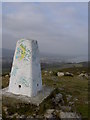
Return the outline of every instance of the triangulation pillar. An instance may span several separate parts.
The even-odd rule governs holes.
[[[38,44],[36,40],[34,40],[20,39],[22,40],[18,40],[16,47],[16,48],[14,56],[12,68],[11,73],[9,87],[9,92],[11,92],[15,94],[25,95],[30,97],[33,96],[37,95],[37,92],[41,90],[42,88],[41,70],[40,63],[40,58],[39,53]]]

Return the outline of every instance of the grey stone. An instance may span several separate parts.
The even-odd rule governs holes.
[[[25,119],[27,117],[25,115],[21,115],[20,117],[21,119]]]
[[[27,115],[27,119],[30,119],[31,118],[30,114],[28,117]]]
[[[67,102],[71,100],[72,96],[70,95],[66,95]]]
[[[78,101],[78,98],[75,98],[72,100],[77,101]]]
[[[6,115],[8,115],[8,111],[6,110],[9,109],[5,106],[4,105],[3,109]]]
[[[5,77],[8,77],[10,75],[5,75]]]
[[[52,100],[55,104],[59,106],[59,102],[60,103],[64,104],[64,102],[62,94],[58,93],[59,94],[56,94],[55,98],[52,98]]]
[[[44,115],[45,118],[53,118],[54,116],[53,115],[54,109],[48,109]]]
[[[58,102],[63,99],[61,98],[63,97],[62,94],[58,93],[59,94],[56,94],[55,100]]]
[[[63,75],[68,76],[73,76],[71,77],[75,76],[71,73],[67,72]]]
[[[85,104],[89,104],[89,102],[87,101],[85,101]]]
[[[64,76],[64,73],[62,72],[58,72],[57,75],[58,76],[60,77]]]
[[[59,88],[60,91],[63,91],[65,89],[63,88]]]
[[[84,77],[88,79],[88,75],[89,74],[85,73],[86,74],[82,73],[78,76],[80,77]]]
[[[2,120],[2,114],[0,114],[0,120]]]
[[[71,107],[69,106],[61,106],[60,109],[61,107],[62,111],[69,112],[71,111]]]
[[[80,120],[81,120],[81,116],[80,116],[73,112],[64,112],[62,111],[61,110],[60,115],[61,120],[65,119],[65,118],[69,120],[70,119],[72,118],[72,120],[76,120],[78,118]]]
[[[49,70],[49,74],[52,74],[54,72],[50,71]]]
[[[74,102],[69,102],[69,105],[74,105]]]

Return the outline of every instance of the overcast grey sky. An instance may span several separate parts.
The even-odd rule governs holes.
[[[16,2],[14,3],[3,3],[3,29],[3,48],[11,49],[15,49],[17,40],[22,38],[26,38],[38,40],[40,52],[49,53],[59,54],[66,55],[86,55],[88,52],[88,3],[82,2],[83,3],[76,2],[78,3],[69,3],[71,2],[65,3],[22,3],[24,2],[20,3]]]

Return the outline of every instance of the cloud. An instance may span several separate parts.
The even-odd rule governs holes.
[[[88,41],[88,4],[86,3],[18,3],[14,2],[16,3],[3,3],[3,47],[6,48],[15,49],[16,42],[18,39],[25,38],[29,38],[38,40],[41,52],[63,54],[85,54],[87,53]]]

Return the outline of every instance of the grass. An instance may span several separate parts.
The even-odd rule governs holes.
[[[87,73],[87,68],[83,68],[79,67],[81,68],[68,68],[60,70],[55,70],[53,75],[55,77],[56,76],[56,77],[56,81],[51,79],[51,77],[52,75],[51,75],[47,73],[47,75],[44,74],[44,70],[43,73],[43,84],[57,88],[57,87],[60,88],[64,88],[63,94],[64,92],[64,94],[68,94],[72,95],[73,98],[77,98],[79,100],[75,102],[75,108],[78,113],[82,113],[81,114],[83,118],[87,118],[88,116],[88,105],[84,103],[86,102],[84,101],[88,101],[88,81],[87,79],[78,77],[78,73]],[[66,71],[71,72],[74,74],[74,77],[65,76],[61,77],[59,77],[57,76],[56,75],[57,72],[57,71],[68,72]]]
[[[77,77],[79,76],[77,75],[83,72],[84,73],[88,73],[87,68],[82,67],[78,68],[80,67],[73,67],[75,68],[71,68],[57,69],[52,69],[53,74],[52,72],[50,75],[49,71],[45,72],[45,70],[42,70],[42,78],[43,84],[56,88],[55,91],[54,90],[48,98],[47,98],[41,103],[37,112],[35,111],[36,107],[37,106],[35,106],[28,104],[17,103],[17,101],[9,99],[10,98],[4,99],[3,100],[3,105],[8,107],[9,114],[15,114],[13,113],[18,112],[20,114],[26,114],[26,115],[35,113],[41,115],[45,113],[47,109],[54,108],[57,108],[57,106],[55,107],[55,106],[52,102],[52,97],[55,97],[55,94],[60,93],[62,93],[64,97],[65,105],[67,105],[68,104],[66,100],[66,95],[72,95],[72,102],[73,100],[73,99],[77,98],[79,100],[75,101],[75,108],[74,106],[73,111],[75,110],[82,115],[83,118],[88,118],[88,104],[84,103],[88,101],[88,79],[84,78]],[[70,72],[74,74],[74,77],[64,76],[62,77],[58,77],[56,73],[59,71],[66,72]],[[9,77],[4,77],[4,75],[3,74],[2,86],[3,88],[8,86],[9,82]],[[63,88],[63,91],[60,91],[59,88]],[[15,107],[17,106],[21,106],[19,108]],[[4,117],[5,115],[3,111]]]
[[[33,114],[36,109],[37,106],[30,104],[23,103],[19,100],[17,100],[13,98],[8,98],[7,96],[7,98],[3,96],[3,102],[2,100],[3,106],[4,107],[4,106],[8,108],[8,110],[7,110],[9,115],[14,115],[12,114],[18,113],[20,115],[29,115]],[[3,115],[5,116],[4,108],[1,110],[3,110]]]
[[[2,77],[2,88],[4,88],[8,86],[9,84],[9,76],[7,77]]]

